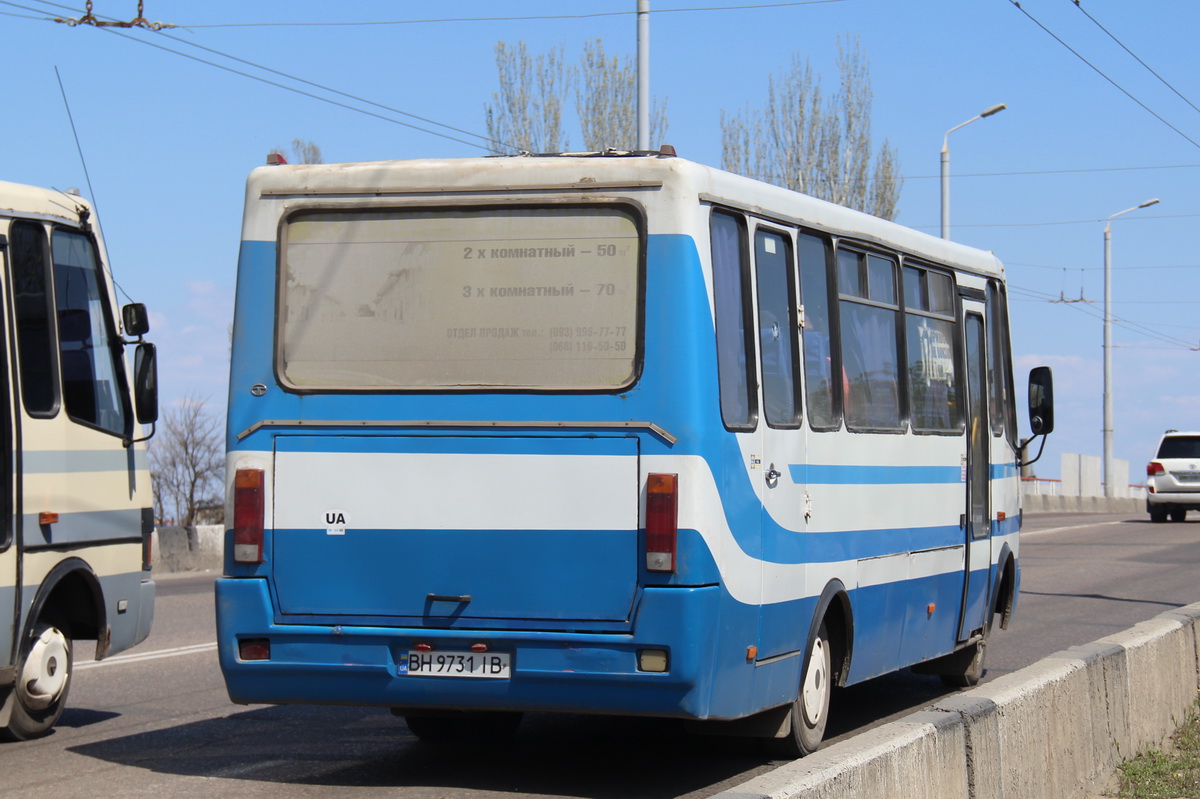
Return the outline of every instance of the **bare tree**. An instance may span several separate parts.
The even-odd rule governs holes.
[[[568,146],[562,128],[562,106],[569,89],[570,77],[564,66],[561,48],[551,48],[547,53],[531,58],[523,41],[511,49],[502,41],[494,47],[501,91],[493,94],[493,103],[485,106],[488,136],[492,141],[492,152],[499,154],[515,150],[531,152],[558,152]]]
[[[585,149],[591,151],[608,149],[633,150],[637,140],[637,99],[636,68],[632,57],[606,56],[601,39],[586,42],[578,67],[567,67],[562,48],[552,48],[544,55],[530,56],[524,42],[518,42],[514,48],[501,41],[495,47],[500,90],[485,107],[487,129],[493,153],[525,152],[559,152],[570,146],[564,129],[563,108],[573,95]],[[666,102],[655,97],[651,117],[651,140],[660,143],[667,131]]]
[[[313,142],[295,138],[291,144],[289,162],[295,164],[320,164],[325,162],[319,146]],[[269,152],[287,156],[282,148],[276,147]]]
[[[766,105],[757,111],[748,107],[738,116],[722,114],[723,156],[724,168],[889,219],[895,218],[902,181],[898,173],[898,159],[895,149],[885,140],[873,159],[870,115],[873,95],[870,85],[869,65],[856,38],[852,41],[839,37],[838,67],[840,80],[838,89],[831,97],[823,97],[819,79],[815,78],[810,63],[795,54],[790,70],[780,78],[770,77]]]
[[[150,442],[148,454],[155,497],[155,516],[158,523],[172,522],[184,526],[223,522],[224,462],[223,427],[220,420],[207,410],[205,401],[188,394],[176,405],[165,412],[159,422],[157,434]]]
[[[585,43],[578,74],[580,79],[576,93],[576,108],[586,151],[599,151],[609,148],[621,150],[634,150],[637,140],[637,79],[636,66],[632,57],[606,57],[601,38]],[[666,102],[655,96],[650,118],[650,143],[661,143],[667,132]]]

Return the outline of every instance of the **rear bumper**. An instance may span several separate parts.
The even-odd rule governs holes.
[[[1147,506],[1166,506],[1200,510],[1200,491],[1175,492],[1170,491],[1166,492],[1148,492],[1146,496]]]
[[[717,615],[720,587],[644,589],[632,634],[618,634],[304,625],[277,623],[267,580],[254,578],[223,578],[216,581],[217,624],[220,662],[231,699],[238,703],[300,703],[361,705],[406,708],[587,712],[691,718],[707,718],[712,688],[713,636],[695,634],[708,628]],[[428,643],[437,651],[461,651],[481,642],[491,651],[511,654],[512,679],[418,677],[401,674],[397,666],[417,642]],[[639,649],[666,649],[670,665],[664,674],[637,671]],[[250,638],[270,640],[270,660],[244,661],[238,658],[238,641]]]

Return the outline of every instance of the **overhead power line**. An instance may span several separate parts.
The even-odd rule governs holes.
[[[1200,144],[1156,112],[1115,81],[1038,20],[1024,8],[1018,0],[1007,0],[1031,21],[1090,68],[1142,108],[1194,146],[1200,149]]]
[[[1059,298],[1042,291],[1008,283],[1009,291],[1032,301],[1049,303],[1062,304],[1093,319],[1103,320],[1103,312],[1099,309],[1092,307],[1090,303],[1061,303]],[[1179,348],[1190,350],[1197,349],[1196,345],[1192,342],[1156,331],[1143,324],[1122,318],[1112,318],[1112,324],[1136,334],[1149,337],[1157,341],[1172,345],[1172,349]]]
[[[1200,113],[1200,109],[1169,82],[1137,55],[1084,8],[1080,0],[1071,0],[1078,9],[1114,42],[1176,95],[1194,110]]]
[[[480,141],[469,141],[459,137],[411,123],[269,79],[184,52],[104,26],[96,26],[99,30],[177,55],[199,63],[339,107],[483,150],[492,150],[494,145],[518,149],[503,142],[379,103],[278,70],[171,35],[160,30],[154,30],[156,35],[289,80],[360,103],[473,138]],[[45,0],[34,0],[45,5],[70,10],[75,9]],[[0,0],[0,4],[36,11],[37,10],[5,0]]]
[[[421,19],[361,21],[344,20],[317,22],[280,21],[247,23],[219,23],[188,25],[180,23],[179,27],[194,28],[271,27],[327,27],[350,26],[381,26],[452,23],[531,21],[590,19],[608,17],[631,16],[636,15],[638,11],[609,11],[573,14],[474,17],[425,18]],[[659,9],[652,9],[649,13],[656,15],[675,13],[690,13],[768,9],[847,2],[849,0],[797,0],[792,2],[784,2]]]

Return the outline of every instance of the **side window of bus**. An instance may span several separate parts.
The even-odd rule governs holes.
[[[51,298],[47,277],[49,259],[47,234],[42,224],[25,221],[14,221],[10,227],[9,249],[22,401],[27,412],[33,416],[49,417],[57,414],[56,369],[54,330],[51,321]]]
[[[815,235],[799,234],[797,241],[802,301],[804,312],[804,326],[803,339],[806,398],[810,426],[817,430],[831,430],[840,427],[834,396],[833,363],[833,340],[828,272],[828,241]]]
[[[837,255],[844,404],[846,424],[849,429],[863,431],[889,431],[902,429],[901,380],[899,368],[897,321],[899,311],[894,260],[879,255],[839,248]]]
[[[793,428],[799,426],[800,414],[797,374],[797,338],[795,286],[790,238],[777,232],[760,229],[755,233],[755,259],[758,318],[764,411],[767,423],[772,427]]]
[[[1016,446],[1015,407],[1013,401],[1013,380],[1011,362],[1011,350],[1007,322],[1007,308],[1003,291],[996,281],[990,281],[987,290],[987,317],[989,344],[992,354],[988,368],[990,422],[993,435],[998,437],[1008,431],[1010,441]]]
[[[963,428],[958,383],[955,372],[955,345],[957,341],[953,278],[948,274],[907,264],[903,270],[910,414],[913,428],[920,431],[961,433]]]
[[[127,414],[122,363],[112,321],[107,311],[108,304],[93,243],[88,236],[73,231],[55,230],[52,237],[55,294],[58,323],[64,405],[70,418],[117,435],[125,435]]]
[[[750,430],[756,427],[757,417],[756,400],[757,386],[754,381],[752,332],[750,324],[749,287],[749,270],[746,227],[742,218],[726,212],[713,211],[710,223],[720,403],[724,423],[730,430]]]

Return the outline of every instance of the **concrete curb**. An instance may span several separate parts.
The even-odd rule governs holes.
[[[1053,654],[1031,666],[936,703],[932,707],[837,744],[717,795],[714,799],[831,799],[902,796],[924,799],[1013,799],[1030,797],[1085,798],[1094,784],[1109,777],[1119,762],[1163,743],[1192,711],[1200,684],[1200,607],[1199,603],[1164,613],[1119,634]]]
[[[171,573],[219,571],[223,570],[224,526],[219,525],[192,527],[166,526],[157,528],[152,534],[153,560],[153,575],[158,575]]]

